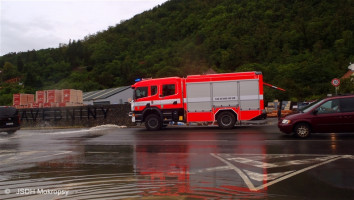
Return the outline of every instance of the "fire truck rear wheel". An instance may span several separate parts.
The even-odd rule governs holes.
[[[230,112],[226,111],[228,112],[224,112],[219,115],[217,119],[218,124],[220,128],[225,129],[229,129],[233,128],[236,122],[236,120],[235,115],[234,115]]]
[[[161,118],[157,115],[155,114],[152,114],[148,115],[145,121],[145,126],[148,130],[153,131],[160,130],[162,127],[162,122]]]

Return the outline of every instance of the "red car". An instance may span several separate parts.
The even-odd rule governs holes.
[[[341,96],[328,97],[324,99],[317,101],[302,109],[299,113],[287,116],[278,122],[278,126],[281,131],[287,134],[294,134],[301,138],[306,138],[312,133],[331,133],[350,132],[354,132],[354,95],[347,95]]]

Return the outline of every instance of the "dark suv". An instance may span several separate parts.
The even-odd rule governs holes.
[[[298,137],[305,138],[309,136],[311,132],[316,133],[324,133],[354,132],[354,95],[348,95],[344,96],[338,96],[330,97],[317,101],[302,109],[299,113],[287,116],[278,122],[278,126],[281,131],[288,134],[295,133]]]
[[[20,122],[18,112],[14,107],[6,107],[0,106],[0,132],[6,132],[9,134],[11,134],[15,132],[20,129]]]

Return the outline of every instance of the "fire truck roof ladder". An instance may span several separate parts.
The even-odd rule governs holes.
[[[276,86],[263,82],[263,84],[269,87],[282,91],[286,91],[286,90]]]

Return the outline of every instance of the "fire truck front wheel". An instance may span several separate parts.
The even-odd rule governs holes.
[[[227,111],[225,112],[220,113],[220,114],[217,119],[218,124],[220,128],[225,129],[229,129],[233,128],[236,122],[236,120],[235,115],[230,112]]]
[[[147,116],[145,121],[145,125],[146,129],[151,130],[149,131],[153,131],[160,130],[162,127],[162,121],[160,117],[158,115],[154,114],[151,114]]]

